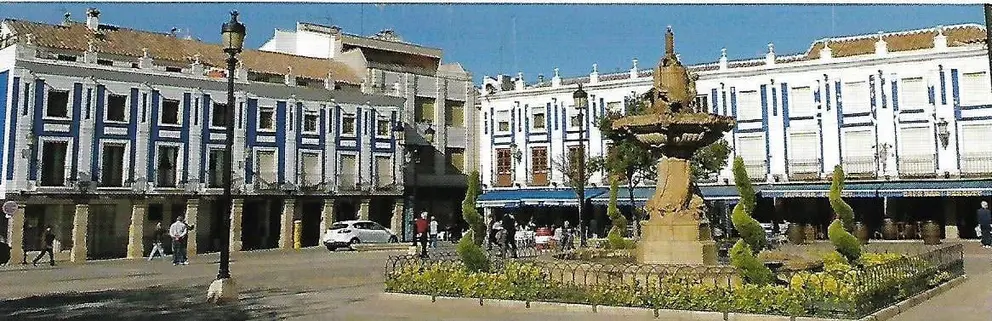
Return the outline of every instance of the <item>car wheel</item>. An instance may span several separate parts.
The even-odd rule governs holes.
[[[336,247],[332,245],[328,244],[325,244],[326,247],[329,251],[334,252],[336,249]]]
[[[352,249],[354,250],[354,248],[353,246],[357,244],[361,244],[361,242],[358,238],[354,238],[350,240],[349,245],[351,248]]]
[[[392,236],[390,237],[388,242],[391,243],[398,243],[398,238],[396,236]]]

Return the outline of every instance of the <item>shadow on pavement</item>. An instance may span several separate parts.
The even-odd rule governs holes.
[[[111,290],[95,292],[79,292],[59,293],[5,301],[0,301],[0,315],[16,320],[90,320],[109,317],[117,320],[230,320],[275,319],[278,313],[272,308],[257,304],[257,298],[265,295],[256,291],[249,291],[241,293],[242,301],[219,306],[205,303],[206,286],[180,288],[158,286],[149,288],[130,290]]]

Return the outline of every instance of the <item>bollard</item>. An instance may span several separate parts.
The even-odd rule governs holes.
[[[300,220],[295,220],[294,223],[293,243],[294,249],[298,250],[302,248],[302,221]]]

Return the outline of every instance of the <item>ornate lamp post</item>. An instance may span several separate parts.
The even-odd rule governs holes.
[[[420,164],[420,153],[423,149],[423,145],[407,142],[404,136],[404,141],[401,145],[404,149],[405,153],[408,158],[406,165],[409,169],[410,160],[414,164]],[[412,169],[412,187],[409,193],[409,198],[412,200],[410,205],[413,212],[413,217],[408,224],[413,224],[412,220],[416,218],[416,197],[418,186],[418,171],[415,165]],[[435,131],[430,124],[423,133],[425,139],[429,144],[433,144]],[[393,131],[397,133],[405,133],[405,123],[401,122],[397,122],[393,127]],[[416,240],[414,239],[414,247],[416,244]]]
[[[234,10],[231,14],[231,20],[222,26],[222,41],[223,51],[228,54],[227,63],[228,90],[226,118],[226,132],[223,179],[223,196],[221,202],[225,209],[222,226],[219,271],[216,279],[211,285],[208,291],[208,301],[219,302],[230,300],[237,300],[238,295],[229,271],[231,214],[233,202],[232,191],[233,152],[235,112],[234,81],[235,66],[238,61],[236,55],[242,52],[246,29],[244,25],[237,20],[238,12]]]
[[[578,171],[577,175],[576,190],[578,201],[578,220],[580,235],[580,247],[586,247],[587,243],[587,239],[586,228],[584,222],[584,210],[586,175],[585,161],[586,145],[585,133],[586,129],[586,122],[584,118],[583,112],[588,106],[588,94],[582,88],[580,83],[579,88],[573,93],[574,105],[578,111],[577,115],[581,123],[581,129],[579,133],[580,150],[575,161],[576,170]]]

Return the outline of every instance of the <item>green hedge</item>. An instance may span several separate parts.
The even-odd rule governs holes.
[[[627,220],[620,212],[617,205],[618,180],[615,176],[610,179],[609,201],[607,209],[607,214],[611,221],[611,227],[609,231],[608,230],[606,249],[630,249],[635,247],[634,243],[624,238],[627,226]]]

